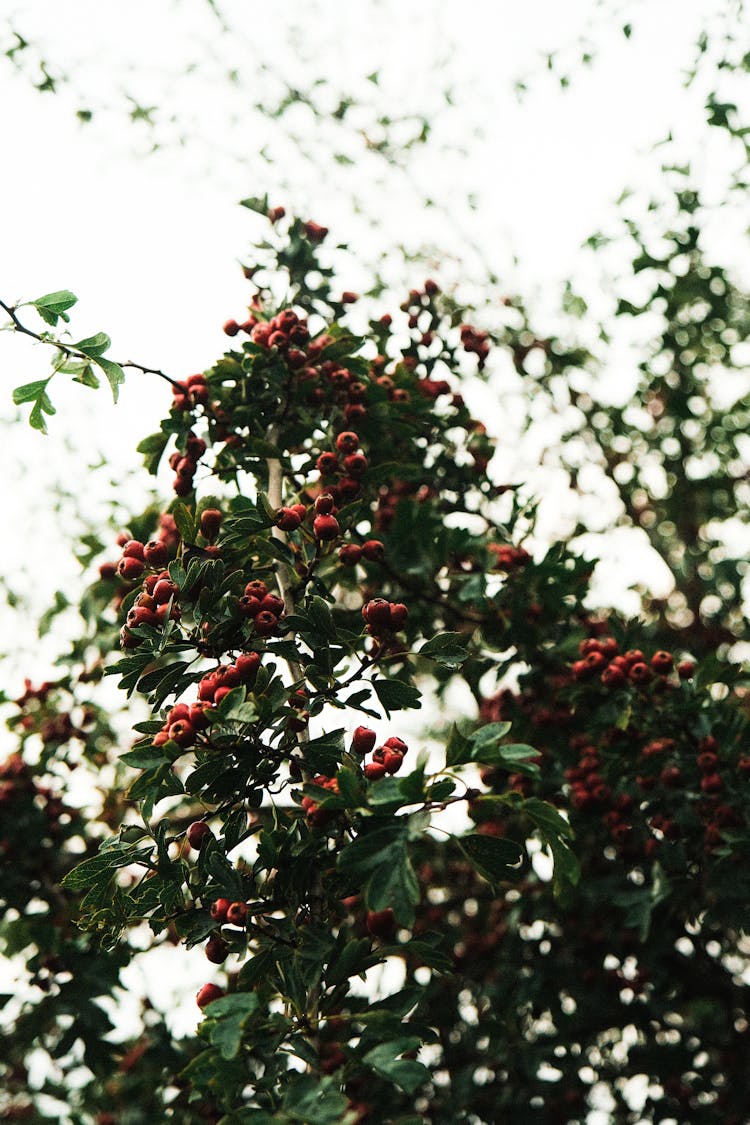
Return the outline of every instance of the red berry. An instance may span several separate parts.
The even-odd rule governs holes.
[[[243,902],[232,902],[228,908],[226,918],[227,923],[236,926],[244,926],[247,913],[247,905]]]
[[[334,475],[339,469],[339,464],[337,456],[332,452],[325,452],[320,454],[316,461],[316,467],[323,477]]]
[[[386,940],[394,936],[396,929],[396,924],[392,908],[386,908],[385,910],[379,911],[368,911],[366,918],[366,925],[369,932],[372,935]]]
[[[268,588],[265,582],[258,579],[254,579],[246,584],[244,591],[244,595],[256,597],[261,600],[268,594]]]
[[[232,337],[236,336],[240,329],[240,327],[236,320],[230,319],[223,324],[223,332],[228,336]]]
[[[260,610],[261,606],[261,598],[244,595],[238,599],[238,607],[242,615],[249,618],[254,618]]]
[[[152,595],[158,605],[166,605],[172,597],[176,597],[179,593],[179,587],[169,579],[160,579],[154,587]]]
[[[384,747],[394,751],[402,755],[406,754],[408,748],[406,743],[403,740],[396,736],[392,736],[384,741]]]
[[[123,557],[131,557],[143,561],[144,557],[144,545],[142,542],[135,540],[130,540],[125,543],[122,550]]]
[[[677,671],[680,679],[685,680],[693,679],[696,667],[693,661],[686,660],[679,663],[677,667]]]
[[[353,733],[352,738],[352,744],[351,748],[353,753],[363,756],[370,752],[374,747],[376,740],[376,733],[372,730],[364,726],[358,726]]]
[[[315,537],[322,541],[329,541],[338,537],[340,533],[340,526],[336,518],[331,515],[317,515],[313,522],[313,529]]]
[[[191,723],[187,720],[181,719],[169,725],[168,730],[169,739],[175,742],[181,747],[185,748],[194,744],[196,736],[196,732]]]
[[[256,652],[250,652],[237,657],[235,664],[236,669],[243,680],[248,680],[253,678],[257,672],[261,662],[260,655]]]
[[[223,898],[218,898],[211,906],[209,911],[211,918],[219,924],[223,924],[226,920],[227,916],[227,912],[231,904],[230,900]]]
[[[338,556],[342,563],[347,566],[355,566],[360,562],[363,552],[361,547],[356,544],[348,544],[339,549]]]
[[[315,515],[324,515],[335,514],[336,508],[334,497],[329,493],[323,493],[316,498],[314,505]]]
[[[385,776],[386,772],[385,765],[381,762],[372,762],[364,766],[363,772],[365,777],[369,780],[378,780]]]
[[[389,627],[391,622],[391,604],[383,598],[377,598],[369,601],[362,607],[362,615],[367,623],[372,626],[379,627]]]
[[[387,773],[394,774],[400,769],[403,761],[403,754],[390,750],[386,750],[383,757],[383,765]]]
[[[207,983],[197,992],[196,1001],[198,1007],[202,1009],[214,1001],[224,996],[225,994],[224,990],[218,986],[212,983]]]
[[[144,545],[144,560],[149,567],[160,569],[166,565],[169,559],[169,550],[166,544],[161,540],[152,540]]]
[[[224,962],[229,953],[229,949],[225,941],[220,937],[216,935],[212,935],[208,940],[205,947],[205,953],[207,958],[214,964],[220,964]]]
[[[131,556],[125,556],[119,562],[117,566],[117,572],[121,578],[127,581],[133,581],[142,576],[145,569],[144,563],[140,560]]]
[[[217,509],[209,508],[202,511],[200,518],[200,531],[204,538],[210,542],[214,541],[218,535],[222,522],[223,517],[221,511]]]
[[[254,626],[257,633],[262,636],[269,636],[274,633],[278,625],[278,619],[276,615],[268,610],[260,610],[254,618]]]
[[[346,473],[351,477],[355,479],[362,478],[368,467],[368,461],[364,454],[357,452],[344,457],[343,466]]]
[[[355,453],[359,447],[359,439],[357,434],[352,431],[344,431],[337,436],[336,441],[336,447],[339,453],[346,455]]]
[[[673,666],[673,659],[672,654],[666,651],[657,651],[652,657],[650,662],[652,670],[659,675],[668,675]]]
[[[277,511],[274,521],[276,527],[286,532],[292,532],[297,530],[302,522],[299,514],[288,507],[282,507]]]
[[[393,631],[397,631],[403,628],[408,617],[408,609],[403,603],[392,603],[390,606],[390,627]]]
[[[385,556],[385,549],[383,543],[378,540],[367,540],[362,546],[362,554],[368,561],[375,562],[383,561]]]
[[[213,836],[209,827],[204,821],[198,821],[192,823],[187,830],[186,837],[190,847],[196,850],[200,849],[208,837]]]

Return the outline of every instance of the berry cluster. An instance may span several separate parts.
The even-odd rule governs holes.
[[[355,566],[363,560],[374,563],[380,563],[385,561],[385,547],[381,540],[372,539],[360,544],[348,544],[340,548],[338,556],[343,564],[351,567]]]
[[[495,557],[494,569],[512,571],[526,566],[531,561],[531,556],[523,547],[519,547],[508,544],[500,544],[490,543],[487,550]]]
[[[140,626],[146,625],[156,628],[162,626],[168,619],[179,620],[181,613],[177,601],[181,589],[171,579],[168,570],[163,570],[145,577],[143,588],[136,598],[126,617],[126,621],[120,632],[121,646],[126,649],[135,648],[140,644],[140,638],[131,631]]]
[[[175,472],[173,487],[175,494],[180,497],[185,497],[192,491],[194,478],[200,458],[206,452],[206,442],[191,432],[187,435],[184,452],[177,450],[169,457],[169,465]]]
[[[199,701],[218,705],[234,687],[253,684],[261,661],[260,653],[253,651],[239,655],[234,662],[226,665],[221,665],[204,675],[198,685],[198,693]]]
[[[582,659],[573,663],[571,670],[575,680],[584,681],[599,675],[602,684],[609,688],[620,688],[628,684],[639,687],[647,685],[656,676],[659,691],[674,685],[667,678],[673,670],[674,662],[672,654],[663,650],[655,652],[649,661],[641,650],[633,649],[621,654],[615,638],[605,636],[600,638],[586,638],[579,647]],[[694,670],[692,663],[685,661],[678,666],[677,671],[680,678],[690,678]]]
[[[478,365],[481,371],[484,367],[489,354],[490,346],[487,332],[476,328],[469,324],[462,324],[460,330],[460,336],[462,345],[465,352],[477,354],[479,362]]]
[[[189,376],[186,380],[175,382],[173,386],[173,397],[172,408],[176,410],[188,410],[198,405],[207,406],[209,399],[209,390],[205,374],[200,373]]]
[[[365,777],[369,780],[379,780],[387,774],[396,774],[401,767],[408,748],[405,742],[397,736],[391,736],[384,741],[383,745],[374,750],[371,762],[365,765],[363,769]]]
[[[339,505],[357,497],[361,489],[361,481],[369,466],[368,460],[359,447],[360,443],[358,435],[352,431],[342,431],[336,438],[336,451],[324,451],[317,458],[316,467],[334,504]]]
[[[238,607],[241,615],[252,621],[255,633],[262,637],[267,637],[275,634],[278,629],[279,622],[284,612],[284,601],[279,595],[270,592],[265,582],[260,579],[253,579],[245,585],[243,594],[238,601]]]
[[[329,822],[334,814],[332,810],[322,808],[319,802],[307,795],[302,797],[301,802],[308,824],[315,827],[322,827]],[[337,794],[339,791],[337,779],[318,775],[312,778],[311,784]]]
[[[366,602],[362,608],[362,615],[366,623],[366,630],[368,634],[380,638],[399,631],[403,628],[408,617],[408,607],[402,603],[392,603],[383,598],[375,598]]]
[[[171,708],[164,722],[162,729],[153,736],[153,746],[160,746],[169,741],[173,741],[182,748],[188,748],[195,744],[199,735],[209,724],[213,708],[211,702],[202,700],[191,704],[179,703]]]

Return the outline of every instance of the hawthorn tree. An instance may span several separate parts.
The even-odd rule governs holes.
[[[529,347],[529,331],[519,316],[496,341],[432,279],[356,331],[357,294],[340,292],[326,252],[326,228],[286,216],[264,200],[247,202],[270,219],[271,235],[247,265],[248,307],[224,324],[229,348],[208,371],[172,382],[163,423],[138,446],[153,474],[170,465],[172,494],[132,519],[92,562],[94,577],[80,604],[81,626],[56,682],[27,683],[10,707],[20,749],[2,765],[4,950],[26,958],[30,985],[3,1028],[4,1119],[92,1122],[190,1121],[263,1122],[581,1121],[602,1105],[614,1120],[739,1121],[743,1118],[749,753],[741,673],[723,661],[695,661],[695,635],[668,618],[646,626],[589,608],[590,563],[561,543],[532,551],[536,508],[518,485],[497,485],[488,471],[496,444],[461,397],[462,378],[491,364],[493,350]],[[161,1014],[147,1007],[134,1040],[108,1034],[122,970],[142,949],[144,922],[154,945],[201,946],[208,960],[192,1037],[176,1041]],[[73,342],[58,332],[75,299],[61,292],[30,303],[46,324],[34,325],[30,308],[4,306],[16,327],[53,348],[56,369],[89,384],[101,370],[116,389],[122,373],[103,335]],[[105,791],[95,816],[65,801],[73,771],[96,767]],[[46,379],[16,390],[39,423],[51,406]],[[140,709],[127,735],[110,702],[111,678]],[[41,1079],[27,1073],[41,1047],[48,1060]]]

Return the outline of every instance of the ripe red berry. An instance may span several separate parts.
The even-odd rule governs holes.
[[[403,740],[396,736],[391,736],[383,742],[384,747],[401,754],[402,756],[406,754],[408,748],[406,743]]]
[[[379,562],[384,560],[385,556],[385,549],[382,541],[374,540],[367,540],[362,546],[362,554],[369,562]]]
[[[344,431],[337,436],[335,444],[337,449],[341,454],[347,455],[355,453],[359,447],[359,438],[357,434],[352,431]]]
[[[250,618],[254,618],[260,610],[261,606],[261,599],[248,595],[244,595],[238,599],[238,607],[242,616]]]
[[[685,680],[692,679],[695,673],[695,665],[693,661],[686,660],[679,663],[677,667],[677,671],[680,679]]]
[[[278,619],[276,615],[267,610],[260,610],[256,615],[254,619],[254,626],[257,633],[262,636],[269,636],[274,633],[278,625]]]
[[[339,549],[338,556],[342,563],[347,566],[356,566],[361,560],[363,552],[361,547],[356,544],[347,544]]]
[[[232,902],[228,908],[226,918],[227,923],[236,926],[244,926],[247,913],[247,905],[243,902]]]
[[[200,531],[204,538],[211,543],[215,540],[219,533],[221,527],[223,516],[220,510],[212,508],[208,508],[203,510],[200,517]]]
[[[211,905],[209,913],[212,919],[221,925],[226,921],[228,908],[231,904],[230,900],[223,898],[219,898]]]
[[[246,584],[244,591],[244,595],[256,597],[261,600],[268,594],[268,588],[265,582],[259,579],[254,579]]]
[[[390,606],[390,627],[393,631],[397,631],[403,628],[408,617],[408,608],[403,603],[392,603]]]
[[[386,772],[385,765],[381,762],[376,762],[375,761],[365,765],[363,771],[365,777],[369,780],[378,780],[385,776]]]
[[[329,493],[323,493],[316,498],[314,505],[315,515],[324,515],[335,514],[336,508],[334,497]]]
[[[316,461],[316,467],[323,477],[334,475],[339,469],[339,464],[337,456],[331,452],[325,452],[320,454]]]
[[[651,671],[647,665],[642,661],[637,661],[631,665],[628,671],[628,678],[634,683],[639,684],[643,684],[649,681],[651,677]]]
[[[228,336],[232,337],[236,336],[240,329],[240,327],[236,320],[230,319],[223,324],[223,332]]]
[[[169,725],[168,730],[169,739],[175,742],[181,747],[185,748],[194,744],[196,736],[196,732],[191,723],[185,719],[181,719]]]
[[[400,769],[403,761],[403,754],[393,750],[387,749],[383,756],[383,765],[387,773],[394,774]]]
[[[274,520],[276,527],[286,532],[292,532],[297,530],[300,526],[302,521],[298,513],[287,507],[282,507],[277,512]]]
[[[216,935],[212,935],[208,940],[205,947],[205,953],[208,960],[215,964],[220,964],[224,962],[229,953],[229,949],[225,941],[220,937]]]
[[[380,598],[369,600],[362,608],[362,616],[369,625],[376,627],[389,627],[391,622],[391,605],[387,600]]]
[[[196,996],[196,1003],[201,1010],[214,1001],[224,996],[225,994],[224,990],[217,985],[212,983],[207,983],[199,990]]]
[[[152,595],[158,605],[166,605],[172,597],[176,597],[179,593],[179,587],[169,579],[160,579],[154,587]]]
[[[353,753],[363,756],[370,752],[374,747],[376,740],[376,733],[372,730],[364,726],[358,726],[353,733],[351,749]]]
[[[329,541],[337,538],[340,533],[340,526],[337,519],[331,515],[317,515],[313,522],[313,531],[316,538],[322,541]]]
[[[135,540],[129,540],[124,544],[122,553],[123,557],[130,557],[143,561],[144,557],[144,545],[142,542]]]
[[[127,581],[133,581],[142,576],[145,569],[144,563],[140,560],[131,556],[125,556],[119,562],[117,566],[117,572],[121,578]]]
[[[652,657],[650,662],[652,670],[659,675],[668,675],[673,666],[673,659],[672,654],[666,651],[657,651]]]
[[[195,821],[187,829],[186,837],[190,847],[196,850],[200,849],[209,836],[213,836],[209,827],[204,821]]]
[[[351,477],[355,479],[360,479],[364,474],[368,467],[368,461],[364,454],[357,452],[344,457],[343,466],[346,473]]]
[[[261,611],[268,611],[279,617],[284,611],[284,604],[283,599],[277,594],[269,593],[261,600],[260,607]]]
[[[249,680],[253,678],[257,672],[261,662],[260,655],[256,652],[244,653],[237,657],[235,664],[238,673],[243,680]]]
[[[394,936],[396,929],[396,924],[392,908],[387,908],[381,911],[368,911],[366,918],[366,925],[369,933],[375,936],[386,940]]]
[[[160,569],[166,565],[169,559],[169,550],[166,544],[161,540],[151,540],[144,545],[144,560],[149,567]]]

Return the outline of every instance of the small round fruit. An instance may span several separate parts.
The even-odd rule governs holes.
[[[217,985],[212,983],[207,983],[199,990],[196,996],[196,1003],[201,1010],[214,1001],[224,996],[225,994],[224,990]]]
[[[200,850],[208,838],[212,836],[209,826],[203,821],[192,822],[188,828],[186,833],[186,837],[190,847],[196,850]]]
[[[212,935],[208,940],[205,947],[205,953],[208,960],[215,964],[222,964],[226,959],[229,952],[229,948],[226,942],[220,937],[216,935]]]
[[[376,740],[376,733],[372,730],[364,726],[358,726],[353,733],[352,738],[352,744],[351,748],[353,753],[363,756],[370,752],[374,747]]]
[[[313,531],[316,538],[321,541],[330,541],[338,537],[340,533],[340,526],[336,518],[331,515],[318,515],[313,522]]]

